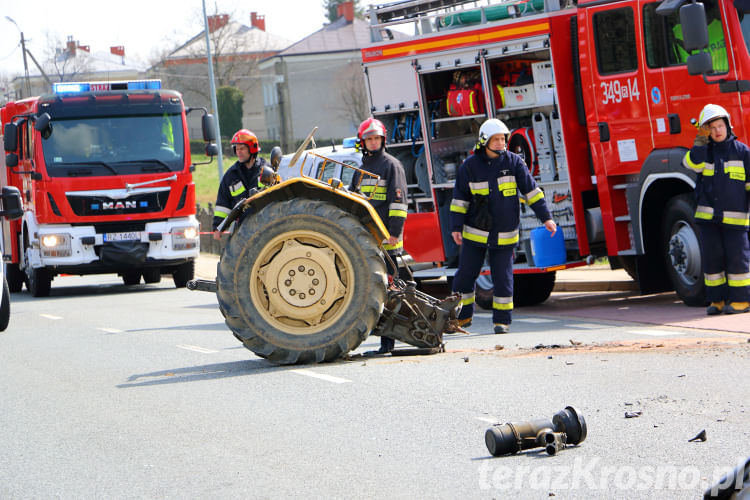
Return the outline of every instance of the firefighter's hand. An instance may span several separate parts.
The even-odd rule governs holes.
[[[221,239],[221,231],[217,230],[216,229],[213,233],[213,239],[218,241],[219,240]]]
[[[455,243],[458,245],[461,245],[462,243],[462,236],[461,232],[452,232],[451,234]]]
[[[551,237],[555,235],[557,230],[557,226],[555,222],[551,219],[550,219],[544,222],[544,224],[545,228],[551,233],[550,235]]]
[[[387,243],[392,246],[397,244],[399,240],[398,239],[398,238],[394,236],[390,236],[387,240]]]
[[[708,144],[709,140],[709,135],[706,134],[704,130],[700,129],[699,130],[699,131],[695,138],[694,142],[694,146],[697,147],[705,146]]]

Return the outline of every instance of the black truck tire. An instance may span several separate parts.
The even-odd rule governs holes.
[[[386,295],[386,269],[377,242],[357,218],[330,203],[307,199],[293,199],[286,202],[269,204],[257,213],[248,216],[228,241],[220,260],[217,279],[217,297],[228,326],[244,346],[258,355],[280,364],[314,363],[334,360],[359,346],[376,324],[382,311]]]
[[[22,291],[23,285],[25,281],[25,276],[24,272],[20,270],[18,263],[11,263],[6,265],[6,277],[10,293],[17,293]]]
[[[705,285],[702,270],[700,247],[694,220],[695,206],[692,193],[685,193],[674,197],[667,203],[662,225],[661,247],[664,256],[667,273],[678,297],[688,306],[702,306],[706,305]]]
[[[131,270],[127,271],[122,271],[121,275],[124,285],[128,286],[132,286],[140,284],[141,280],[141,272],[138,270]]]
[[[514,274],[513,301],[515,307],[520,307],[536,305],[542,303],[548,299],[554,288],[556,275],[554,271],[546,273],[518,274]],[[492,310],[494,289],[491,277],[487,275],[480,275],[475,284],[475,304],[484,309]]]
[[[195,269],[195,260],[189,260],[189,261],[179,265],[175,268],[172,274],[173,280],[176,288],[184,288],[187,286],[187,282],[194,279]]]
[[[0,331],[5,331],[8,327],[10,316],[10,295],[9,286],[7,280],[3,278],[2,299],[1,297],[2,302],[0,304]]]
[[[146,284],[155,284],[161,281],[161,268],[143,268],[142,273],[143,279]]]

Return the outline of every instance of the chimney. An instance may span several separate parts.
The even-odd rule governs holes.
[[[349,23],[353,22],[354,16],[354,1],[346,1],[338,4],[337,9],[337,13],[338,17],[345,17],[346,21]]]
[[[77,42],[73,40],[73,39],[72,35],[69,35],[67,39],[66,46],[66,50],[71,56],[75,56],[76,52]]]
[[[228,24],[229,18],[229,14],[222,14],[216,15],[208,16],[207,21],[208,19],[209,32],[212,33],[216,30],[221,28]]]
[[[110,52],[111,54],[123,57],[125,56],[125,51],[124,46],[111,46],[110,48]]]
[[[251,12],[251,26],[257,28],[262,31],[265,31],[265,15],[259,15],[255,12]]]

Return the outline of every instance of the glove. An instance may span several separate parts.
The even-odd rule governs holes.
[[[695,138],[694,142],[694,146],[697,147],[705,146],[708,144],[709,140],[709,136],[704,134],[702,131],[699,131]]]

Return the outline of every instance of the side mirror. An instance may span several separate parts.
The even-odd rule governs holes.
[[[687,61],[687,67],[689,75],[699,75],[713,72],[712,60],[711,55],[706,52],[701,52],[699,53],[688,56]]]
[[[216,141],[217,136],[215,120],[213,114],[204,114],[202,117],[202,130],[203,140],[206,142],[212,142]]]
[[[212,143],[208,143],[205,148],[205,152],[207,156],[211,157],[219,155],[218,154],[218,148],[216,144]]]
[[[11,123],[7,123],[4,128],[4,150],[7,152],[15,152],[18,147],[18,132],[17,125]]]
[[[13,220],[20,218],[23,214],[23,210],[20,192],[19,189],[13,186],[6,186],[2,188],[2,194],[0,194],[0,199],[2,199],[2,211],[0,211],[0,216]]]
[[[692,3],[681,6],[679,13],[682,30],[684,47],[687,52],[703,49],[708,46],[708,34],[706,14],[703,3]]]
[[[277,171],[283,154],[281,148],[278,146],[276,146],[271,149],[270,156],[270,162],[273,168],[274,172]]]
[[[35,130],[39,131],[43,139],[49,138],[52,132],[51,118],[48,113],[44,113],[35,119],[34,126]]]
[[[7,153],[5,159],[6,167],[9,168],[13,168],[17,166],[18,166],[19,160],[18,155],[15,153]]]

